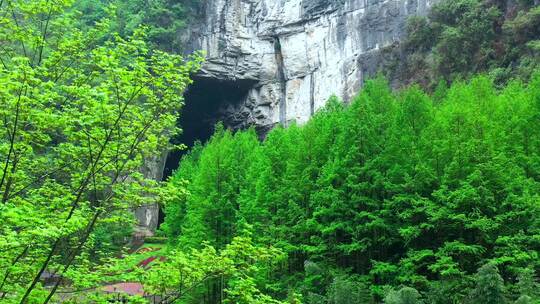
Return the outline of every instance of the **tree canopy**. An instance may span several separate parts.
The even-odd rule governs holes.
[[[183,159],[170,184],[187,186],[187,195],[167,202],[165,230],[171,242],[182,248],[195,248],[204,240],[219,248],[223,248],[245,223],[253,225],[253,238],[260,244],[272,244],[287,253],[287,261],[261,281],[275,282],[267,289],[284,298],[290,290],[303,294],[305,303],[347,303],[348,296],[371,299],[365,302],[387,299],[387,303],[419,303],[424,300],[436,303],[465,303],[489,296],[498,301],[533,295],[530,288],[518,289],[514,282],[538,272],[540,243],[540,157],[540,74],[536,73],[528,85],[516,80],[500,90],[487,76],[479,76],[468,82],[456,82],[448,88],[442,84],[432,97],[416,86],[394,93],[383,78],[368,81],[348,107],[335,97],[305,125],[273,129],[261,144],[253,130],[233,133],[218,126],[216,133],[206,145],[199,145]],[[522,279],[522,286],[530,286],[536,279]]]
[[[144,29],[136,29],[130,37],[123,38],[111,30],[109,18],[100,19],[92,29],[80,29],[74,21],[80,14],[68,9],[72,1],[36,1],[13,0],[0,2],[0,40],[2,44],[0,56],[0,119],[3,125],[0,129],[0,253],[0,299],[6,303],[48,302],[54,295],[61,281],[51,288],[44,289],[41,279],[49,274],[62,277],[85,259],[95,240],[96,227],[132,221],[131,209],[151,198],[155,183],[139,172],[142,164],[157,151],[168,149],[168,138],[177,131],[176,120],[182,101],[182,93],[190,82],[189,75],[198,69],[202,59],[198,56],[188,59],[154,50],[148,46]]]

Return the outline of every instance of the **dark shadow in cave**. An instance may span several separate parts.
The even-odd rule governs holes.
[[[165,181],[177,169],[181,159],[197,141],[204,143],[211,137],[214,131],[215,124],[219,121],[223,121],[226,127],[234,128],[230,122],[226,121],[222,111],[228,105],[235,105],[245,99],[249,91],[257,82],[253,80],[221,80],[210,78],[195,77],[193,83],[188,89],[185,94],[185,104],[183,108],[178,122],[183,130],[182,134],[171,140],[175,144],[184,143],[188,148],[182,151],[174,151],[168,154],[163,176]]]
[[[158,211],[158,221],[157,228],[159,229],[160,225],[164,223],[165,219],[165,213],[161,205],[160,204]]]

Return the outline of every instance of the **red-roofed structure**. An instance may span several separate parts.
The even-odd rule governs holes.
[[[118,283],[116,284],[108,285],[103,287],[103,290],[108,293],[124,293],[133,296],[137,295],[140,296],[144,296],[144,294],[143,285],[139,283]]]

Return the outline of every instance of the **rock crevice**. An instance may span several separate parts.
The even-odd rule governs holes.
[[[287,82],[286,73],[283,55],[280,39],[277,35],[274,39],[274,46],[275,58],[277,66],[277,80],[280,86],[279,107],[279,121],[282,125],[286,125],[287,121],[286,122],[287,116],[287,105],[286,101],[287,93]]]

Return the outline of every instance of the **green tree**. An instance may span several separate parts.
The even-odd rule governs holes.
[[[306,125],[272,129],[262,144],[219,132],[202,151],[207,150],[208,160],[191,167],[204,179],[193,178],[189,187],[197,190],[198,199],[193,199],[194,215],[212,211],[216,216],[205,222],[201,216],[189,226],[194,234],[209,231],[210,240],[218,235],[227,243],[227,231],[214,229],[215,219],[224,220],[223,213],[215,212],[217,206],[200,204],[208,197],[228,197],[239,205],[231,222],[237,228],[245,223],[252,225],[256,244],[273,244],[289,255],[276,268],[255,278],[257,283],[266,283],[273,295],[284,299],[291,290],[301,292],[306,303],[330,302],[336,294],[353,296],[351,280],[335,282],[333,273],[347,273],[366,286],[375,301],[381,301],[390,286],[410,286],[426,294],[426,298],[435,303],[463,302],[476,282],[477,265],[487,260],[497,263],[505,280],[515,281],[523,268],[538,269],[540,207],[538,203],[540,179],[538,149],[540,142],[539,76],[533,76],[528,85],[515,80],[499,90],[489,77],[479,76],[468,82],[456,82],[448,88],[442,83],[435,97],[430,96],[416,86],[393,93],[384,79],[370,80],[348,107],[333,98]],[[224,170],[220,180],[223,189],[236,189],[216,196],[216,163]],[[242,161],[233,152],[236,145],[251,156]],[[189,239],[204,240],[203,234]],[[236,166],[225,165],[234,159]]]
[[[148,39],[155,47],[169,52],[182,53],[184,45],[182,40],[183,34],[188,24],[190,24],[200,12],[202,0],[154,0],[150,1],[144,0],[80,0],[75,2],[75,8],[79,10],[83,13],[80,20],[83,25],[92,26],[103,17],[112,9],[116,15],[112,20],[112,26],[118,33],[124,37],[132,35],[137,28],[143,25],[148,27]]]
[[[537,281],[535,277],[535,273],[534,269],[528,268],[522,270],[518,276],[517,289],[521,299],[528,299],[531,303],[535,300],[538,300],[540,296],[540,286]]]
[[[244,230],[222,249],[218,250],[206,243],[200,249],[182,250],[172,246],[166,253],[167,259],[155,261],[150,268],[146,269],[135,266],[140,257],[136,254],[126,256],[122,259],[116,258],[110,259],[105,263],[98,265],[81,264],[84,271],[70,271],[68,275],[75,290],[69,294],[69,300],[75,300],[79,303],[92,303],[107,300],[108,296],[99,291],[100,287],[106,283],[118,281],[129,282],[137,282],[143,284],[146,294],[160,296],[162,303],[173,303],[187,301],[197,301],[201,288],[217,280],[225,280],[229,282],[225,291],[223,301],[227,303],[258,304],[278,304],[283,303],[263,293],[260,286],[254,279],[258,273],[267,267],[271,268],[283,258],[283,252],[273,247],[267,247],[255,245],[248,231]],[[137,301],[147,304],[146,300],[134,297],[129,299],[131,303]]]
[[[421,300],[421,296],[419,292],[413,288],[408,287],[404,287],[396,291],[396,290],[390,291],[384,299],[384,304],[418,304],[425,303]]]
[[[406,58],[393,66],[398,67],[393,71],[388,71],[390,75],[398,75],[400,83],[407,85],[416,82],[427,88],[434,89],[440,78],[452,81],[459,79],[469,79],[477,73],[487,73],[500,85],[506,83],[514,77],[529,80],[538,66],[539,51],[538,44],[540,37],[539,27],[540,15],[537,2],[527,0],[510,3],[502,1],[474,0],[443,0],[434,4],[427,17],[412,16],[407,25],[407,37],[402,45]]]
[[[0,131],[0,193],[2,198],[0,205],[0,300],[9,303],[50,302],[63,280],[46,290],[39,281],[43,273],[54,273],[61,277],[80,263],[96,237],[95,228],[111,223],[129,222],[126,211],[150,200],[154,183],[139,173],[144,161],[158,151],[166,150],[169,135],[175,133],[177,113],[182,104],[182,92],[190,82],[189,75],[200,66],[200,57],[189,60],[150,49],[145,42],[145,32],[137,29],[132,37],[125,39],[111,33],[109,20],[103,19],[94,28],[83,31],[75,26],[75,13],[66,11],[71,1],[0,1],[0,38],[3,47],[0,56],[0,115],[3,125]]]
[[[238,218],[237,214],[239,207],[238,199],[241,185],[245,184],[247,166],[251,163],[251,158],[258,144],[258,140],[254,131],[238,133],[234,135],[228,130],[224,130],[223,125],[218,125],[216,132],[200,155],[200,160],[196,172],[193,176],[189,188],[190,194],[188,198],[186,215],[181,243],[187,247],[195,247],[204,241],[208,241],[218,248],[222,248],[229,243],[233,236],[237,232],[236,225]]]
[[[502,278],[499,273],[497,266],[491,263],[488,263],[481,267],[480,267],[476,276],[476,286],[473,292],[471,297],[472,303],[506,303],[506,300],[504,296],[504,282]]]
[[[327,298],[329,304],[336,304],[359,303],[371,303],[372,299],[368,288],[365,283],[357,280],[353,277],[341,275],[337,275],[339,276],[335,276],[332,282],[329,287]]]
[[[187,212],[187,206],[190,194],[188,190],[189,185],[197,171],[200,157],[203,148],[200,143],[196,143],[191,149],[181,160],[179,168],[175,172],[169,180],[163,190],[161,198],[166,216],[164,223],[159,228],[167,235],[170,242],[176,244],[179,238],[182,234],[182,228],[184,225]]]

